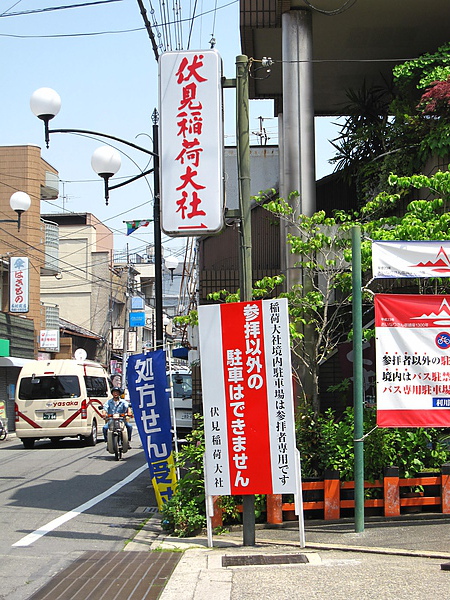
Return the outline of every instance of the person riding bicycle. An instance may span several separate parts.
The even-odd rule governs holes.
[[[103,407],[102,414],[103,418],[107,419],[109,415],[117,413],[130,417],[132,416],[131,408],[129,403],[121,398],[123,391],[120,387],[112,387],[112,393],[113,397],[106,402]],[[128,434],[129,447],[131,447],[132,426],[125,418],[124,420]],[[104,441],[107,441],[108,422],[107,421],[103,427],[103,433]]]

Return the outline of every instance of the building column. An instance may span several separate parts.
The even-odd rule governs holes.
[[[316,208],[314,108],[313,95],[312,34],[312,16],[309,10],[292,10],[282,14],[283,105],[282,127],[283,181],[284,188],[283,193],[285,197],[294,190],[300,192],[300,202],[295,205],[297,211],[309,216],[315,212]]]
[[[297,191],[300,196],[289,200],[295,221],[300,213],[310,217],[316,210],[315,144],[314,121],[312,45],[312,11],[299,9],[282,14],[283,107],[282,114],[282,136],[281,163],[283,170],[280,179],[282,183],[282,196],[287,202],[290,192]],[[312,282],[307,278],[300,268],[294,266],[297,258],[289,252],[286,243],[287,233],[298,235],[297,227],[290,225],[285,225],[281,233],[282,253],[282,267],[286,275],[286,286],[288,290],[295,284],[302,284],[305,292],[311,289]],[[315,403],[316,388],[312,374],[297,364],[296,368],[305,395]],[[305,352],[312,351],[315,333],[312,327],[305,326],[303,331],[305,338]]]

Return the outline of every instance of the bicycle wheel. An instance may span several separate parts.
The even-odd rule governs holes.
[[[118,460],[120,459],[119,452],[119,448],[118,439],[116,435],[114,435],[112,439],[113,449],[116,460]]]

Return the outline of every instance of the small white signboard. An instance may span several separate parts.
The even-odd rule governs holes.
[[[27,313],[29,310],[29,261],[28,257],[10,257],[10,306],[9,311],[13,313]]]

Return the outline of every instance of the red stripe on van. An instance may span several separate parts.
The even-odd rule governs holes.
[[[82,409],[80,407],[80,409],[71,415],[66,421],[61,424],[58,428],[62,428],[68,426],[76,417],[80,415]]]
[[[42,427],[28,417],[18,410],[18,408],[16,404],[16,422],[20,419],[22,419],[27,423],[33,427],[33,428],[38,429],[42,428]]]
[[[96,399],[90,399],[88,403],[101,418],[103,418],[102,415],[101,411],[103,408],[103,404],[100,400]]]
[[[96,411],[99,416],[101,416],[100,412],[94,404],[94,402],[98,403],[102,407],[102,403],[98,400],[91,400],[86,404],[84,400],[80,409],[74,413],[64,422],[59,426],[59,428],[68,426],[73,420],[81,414],[83,420],[87,418],[87,405],[90,405]],[[83,411],[86,415],[86,416],[83,416]]]

